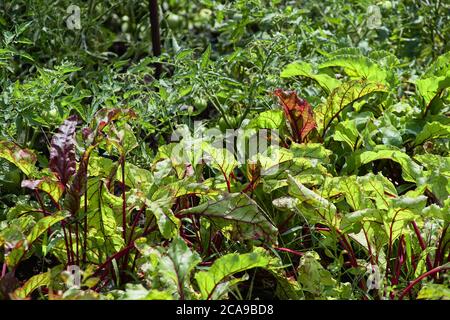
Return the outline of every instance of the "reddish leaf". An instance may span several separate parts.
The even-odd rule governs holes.
[[[276,89],[274,93],[279,99],[282,106],[285,114],[290,124],[291,128],[293,132],[295,142],[304,142],[306,137],[317,125],[314,119],[314,115],[311,107],[309,103],[305,100],[298,97],[295,91],[285,91],[281,89]]]
[[[113,121],[118,119],[119,118],[126,118],[124,117],[136,118],[136,115],[134,111],[130,109],[120,109],[116,108],[112,109],[105,108],[98,111],[95,117],[97,124],[97,129],[96,127],[97,132],[98,132],[102,131],[105,127]]]
[[[79,166],[74,178],[68,189],[66,198],[65,199],[65,208],[73,215],[77,213],[80,207],[80,202],[81,196],[86,192],[87,178],[87,171],[90,155],[100,140],[106,137],[106,135],[102,134],[103,129],[114,121],[119,119],[136,118],[136,115],[134,111],[130,109],[117,109],[105,108],[98,111],[95,116],[95,120],[93,126],[84,128],[82,130],[82,136],[89,145],[83,154],[79,162]]]
[[[35,169],[35,164],[37,157],[33,151],[26,149],[22,149],[16,144],[12,142],[8,141],[0,141],[0,158],[3,158],[9,161],[15,165],[23,172],[27,175],[30,175]]]
[[[51,143],[49,168],[58,176],[61,183],[65,186],[69,180],[75,173],[76,169],[75,148],[75,133],[77,121],[77,116],[73,115],[64,121],[64,122],[53,137]]]

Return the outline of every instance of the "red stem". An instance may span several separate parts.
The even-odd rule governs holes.
[[[228,179],[226,175],[223,171],[223,175],[226,181],[227,189],[230,194],[231,192],[231,185],[229,179],[229,177]]]
[[[447,224],[443,230],[440,238],[439,241],[438,248],[437,246],[436,252],[434,264],[434,267],[436,267],[439,265],[440,261],[443,256],[441,253],[441,249],[443,253],[444,248],[442,248],[443,241],[447,231],[449,225]]]
[[[62,226],[64,237],[65,244],[67,256],[67,264],[70,265],[71,263],[71,255],[70,255],[68,239],[66,230],[65,226],[65,222],[63,221],[61,225],[63,225]]]
[[[70,224],[68,224],[67,227],[68,227],[68,231],[69,237],[68,236],[69,242],[69,246],[70,246],[69,250],[71,257],[72,265],[75,261],[75,259],[73,249],[73,245],[72,232],[71,228],[72,229]]]
[[[79,229],[78,222],[77,220],[75,225],[76,241],[76,257],[77,265],[79,265]]]
[[[431,275],[433,275],[441,271],[445,270],[450,269],[450,267],[444,266],[440,266],[435,268],[434,268],[427,272],[423,274],[411,282],[404,290],[399,297],[399,300],[402,300],[405,295],[418,283],[423,279]]]
[[[87,239],[88,229],[87,210],[87,189],[86,187],[84,198],[84,230],[83,257],[83,263],[86,264],[87,260]]]
[[[279,251],[286,252],[299,256],[303,256],[304,254],[304,253],[297,251],[287,248],[281,247],[273,247],[274,249]]]
[[[136,216],[131,227],[130,236],[129,235],[128,243],[130,243],[132,239],[133,234],[138,221],[139,221],[140,217],[145,209],[146,208],[145,204],[139,211]]]
[[[370,259],[371,265],[374,265],[375,264],[373,260],[373,255],[371,247],[369,240],[368,235],[364,227],[362,229],[364,233],[368,248],[369,255]]]
[[[7,267],[6,263],[4,260],[2,267],[2,272],[0,278],[0,279],[4,277],[6,275]]]
[[[126,244],[126,204],[125,185],[125,156],[122,156],[121,162],[122,178],[122,186],[123,190],[122,195],[122,212],[123,234],[123,238]]]
[[[420,246],[423,251],[425,251],[427,247],[422,237],[415,221],[410,222],[412,223],[413,227],[419,242]],[[426,259],[426,263],[429,271],[430,270],[433,268],[429,255],[427,254]]]
[[[94,276],[97,275],[102,270],[110,263],[115,259],[117,260],[118,259],[124,255],[130,250],[134,247],[134,242],[133,242],[128,245],[128,246],[117,252],[113,255],[108,258],[105,262],[98,267],[94,274]]]

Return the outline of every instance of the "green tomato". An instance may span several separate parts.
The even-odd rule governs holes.
[[[51,108],[48,114],[52,119],[60,118],[59,117],[59,113],[57,109],[55,108]]]
[[[226,123],[224,118],[222,117],[221,117],[218,122],[218,125],[221,131],[224,132],[228,127]]]
[[[212,11],[209,9],[201,9],[199,13],[199,20],[203,22],[208,22],[212,14]]]
[[[219,124],[219,129],[220,127],[221,131],[225,131],[227,129],[237,129],[238,125],[238,121],[237,117],[227,117],[226,121],[224,117],[221,117],[218,124]]]
[[[385,1],[382,3],[382,7],[387,10],[391,9],[392,7],[392,2],[390,1]]]
[[[207,108],[208,103],[207,99],[198,97],[194,99],[194,103],[193,104],[196,112],[201,112]]]
[[[39,116],[47,122],[45,123],[52,124],[59,122],[60,116],[58,111],[56,108],[52,108],[49,110],[43,110]]]
[[[171,29],[175,29],[180,28],[183,22],[182,17],[179,16],[179,15],[172,13],[170,13],[166,20],[168,24]]]

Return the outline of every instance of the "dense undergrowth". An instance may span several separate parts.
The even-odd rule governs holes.
[[[160,1],[163,53],[159,58],[149,55],[150,38],[147,3],[138,1],[80,1],[82,30],[66,29],[67,7],[75,1],[29,1],[2,2],[4,15],[0,19],[1,120],[0,137],[0,296],[4,299],[425,299],[449,299],[450,237],[450,99],[449,6],[440,1],[235,1]],[[163,65],[160,79],[153,78],[154,63]]]

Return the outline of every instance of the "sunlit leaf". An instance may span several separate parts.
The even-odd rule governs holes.
[[[243,254],[228,254],[216,260],[208,271],[202,271],[196,274],[195,277],[203,299],[219,299],[228,291],[230,284],[235,284],[240,280],[234,281],[230,279],[235,273],[241,272],[258,267],[266,267],[271,263],[271,259],[262,249],[254,252]]]

